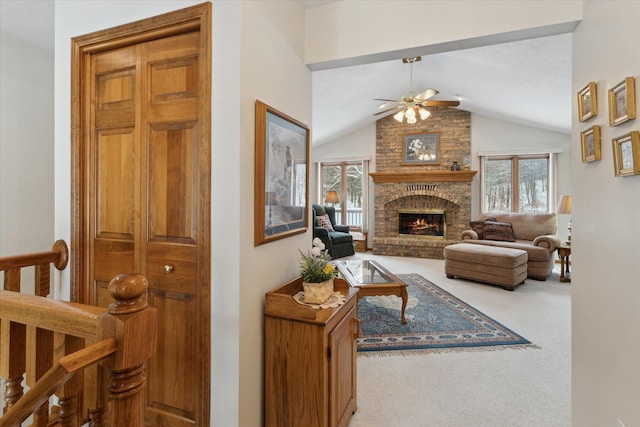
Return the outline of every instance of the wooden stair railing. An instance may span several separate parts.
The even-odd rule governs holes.
[[[115,277],[109,284],[109,291],[114,300],[108,309],[46,298],[50,288],[49,262],[59,269],[65,269],[68,253],[64,241],[58,241],[51,252],[0,258],[0,271],[4,272],[5,290],[0,290],[0,378],[5,379],[4,414],[0,421],[0,427],[17,427],[33,413],[33,427],[62,426],[77,426],[88,420],[92,426],[144,426],[144,390],[146,378],[146,363],[155,352],[157,339],[157,310],[147,305],[146,293],[148,282],[142,275],[124,274]],[[37,296],[20,293],[20,268],[35,266]],[[49,408],[49,397],[55,393],[58,398],[58,406]],[[23,394],[22,381],[26,380],[29,390]]]

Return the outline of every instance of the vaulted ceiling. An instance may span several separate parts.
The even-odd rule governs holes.
[[[571,33],[422,56],[422,60],[413,64],[413,92],[418,94],[429,87],[441,92],[431,99],[461,100],[459,109],[512,122],[569,134],[571,126]],[[313,128],[314,142],[321,143],[339,137],[376,121],[380,116],[373,116],[381,103],[373,98],[399,99],[410,90],[410,65],[397,60],[313,72]]]

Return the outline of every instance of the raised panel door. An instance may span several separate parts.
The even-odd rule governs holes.
[[[111,302],[107,284],[117,274],[134,271],[145,275],[149,281],[148,302],[158,310],[158,348],[147,367],[146,422],[149,426],[184,426],[207,425],[209,386],[209,272],[208,268],[209,140],[202,137],[208,130],[207,104],[201,98],[207,87],[203,69],[201,32],[191,31],[184,34],[174,35],[94,53],[90,57],[89,82],[86,86],[88,127],[86,199],[88,208],[88,276],[91,284],[85,301],[103,307]]]

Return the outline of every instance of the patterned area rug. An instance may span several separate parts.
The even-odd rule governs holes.
[[[400,316],[401,299],[395,296],[386,296],[364,297],[358,301],[358,315],[361,326],[361,335],[357,340],[359,355],[387,354],[413,352],[488,350],[508,348],[537,348],[531,342],[417,274],[398,275],[408,286],[408,300],[406,311],[407,325],[402,325]]]

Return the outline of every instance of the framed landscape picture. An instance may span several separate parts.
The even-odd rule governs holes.
[[[601,147],[600,126],[596,125],[591,128],[581,133],[581,142],[582,162],[591,162],[597,160],[601,160]]]
[[[635,83],[635,79],[632,77],[628,77],[608,91],[609,117],[609,122],[610,126],[614,126],[636,118]]]
[[[256,100],[255,115],[255,172],[254,205],[254,246],[306,232],[307,228],[308,208],[309,154],[310,132],[306,125]]]
[[[403,151],[403,165],[440,165],[440,133],[424,133],[422,134],[409,134],[404,136]]]
[[[581,122],[586,120],[597,115],[598,111],[597,104],[597,86],[595,82],[589,82],[583,89],[578,92],[578,109],[579,119]]]
[[[624,176],[640,174],[640,131],[634,131],[612,140],[613,145],[614,163],[615,176]]]

